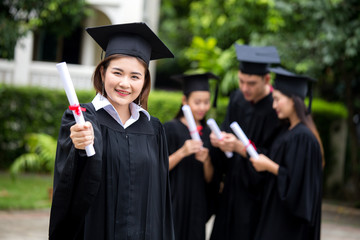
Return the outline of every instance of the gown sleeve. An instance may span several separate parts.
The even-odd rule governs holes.
[[[170,155],[177,151],[179,148],[180,142],[179,144],[177,133],[177,129],[174,120],[167,122],[162,126],[164,126],[167,142],[167,143],[169,154]]]
[[[172,211],[170,186],[169,173],[169,168],[168,149],[166,137],[164,127],[157,118],[152,117],[151,120],[155,131],[159,137],[158,140],[161,169],[161,175],[162,179],[161,181],[163,185],[162,190],[162,207],[163,205],[162,214],[162,230],[163,228],[162,236],[162,240],[174,240],[175,238],[173,224]]]
[[[71,110],[66,110],[63,116],[58,140],[55,164],[54,173],[53,196],[50,218],[49,235],[49,239],[72,239],[80,237],[83,233],[83,225],[85,216],[97,194],[100,184],[101,179],[102,155],[101,135],[99,127],[96,120],[96,113],[91,104],[84,104],[87,110],[84,114],[85,120],[91,122],[94,130],[95,139],[94,140],[95,156],[87,157],[84,150],[79,150],[75,148],[70,138],[70,127],[76,123]]]
[[[279,197],[284,203],[288,210],[294,215],[303,219],[314,225],[315,215],[318,211],[319,203],[321,200],[321,181],[322,177],[321,154],[319,145],[314,136],[304,135],[294,136],[289,144],[283,148],[283,158],[280,164],[277,180]]]

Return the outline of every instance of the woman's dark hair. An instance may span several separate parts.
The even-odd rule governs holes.
[[[127,55],[118,54],[114,54],[102,60],[97,66],[93,74],[92,81],[93,79],[93,85],[96,92],[102,94],[103,88],[102,73],[101,69],[105,73],[111,61],[117,59],[127,56]],[[150,92],[151,86],[151,78],[149,70],[147,65],[142,59],[138,58],[137,58],[141,64],[145,67],[146,71],[144,84],[140,94],[134,101],[134,103],[138,104],[140,99],[140,101],[141,107],[147,110],[148,97]],[[105,90],[104,89],[103,95],[107,98],[107,94]]]
[[[304,102],[300,97],[293,95],[291,97],[294,103],[294,107],[297,115],[302,123],[308,127],[316,138],[319,143],[321,151],[322,157],[323,167],[325,164],[324,151],[322,142],[318,131],[311,115],[312,114],[309,114]]]
[[[181,104],[180,108],[176,115],[175,114],[175,119],[179,119],[184,116],[182,109],[182,106],[184,105]],[[205,117],[204,118],[200,120],[200,123],[203,127],[206,123]],[[185,98],[188,99],[189,99],[190,96],[192,92],[184,94]]]

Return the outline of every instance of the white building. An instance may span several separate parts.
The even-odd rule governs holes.
[[[92,89],[91,77],[96,64],[100,61],[101,55],[101,50],[95,42],[85,31],[86,27],[133,22],[146,22],[153,31],[157,33],[160,0],[87,0],[94,12],[94,15],[86,19],[84,26],[81,27],[75,37],[79,41],[67,41],[63,40],[61,43],[51,44],[51,38],[40,34],[35,34],[31,32],[25,37],[18,40],[15,50],[15,56],[13,61],[9,61],[4,59],[0,59],[0,83],[23,86],[38,86],[50,88],[61,88],[63,87],[55,66],[59,54],[62,55],[66,54],[73,60],[73,64],[68,62],[68,66],[72,80],[76,89]],[[154,76],[154,64],[151,68],[152,75]]]

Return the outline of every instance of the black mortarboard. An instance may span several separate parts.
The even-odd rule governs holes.
[[[312,82],[315,82],[316,80],[309,77],[308,76],[298,75],[278,66],[277,68],[270,68],[270,71],[276,74],[274,82],[274,89],[276,89],[280,91],[284,94],[289,96],[294,95],[298,96],[303,99],[308,95],[309,95],[309,113],[311,109],[312,95],[312,90],[311,86]]]
[[[88,33],[98,44],[105,52],[105,57],[115,54],[123,54],[141,58],[143,60],[149,65],[149,61],[152,60],[164,58],[173,58],[174,56],[170,50],[166,46],[148,26],[144,23],[129,23],[125,24],[109,25],[99,27],[85,28]]]
[[[237,58],[240,62],[239,68],[241,72],[247,74],[264,75],[270,72],[268,68],[270,64],[280,64],[280,59],[276,47],[272,46],[257,47],[253,46],[235,44],[236,50]]]
[[[210,72],[206,72],[208,73],[200,74],[195,74],[189,75],[183,74],[179,75],[175,75],[171,77],[173,79],[182,81],[183,85],[183,91],[184,95],[187,95],[194,91],[210,91],[209,80],[210,79],[214,79],[219,80],[219,77]],[[218,91],[218,83],[216,89],[214,99],[213,106],[216,107],[216,102]]]

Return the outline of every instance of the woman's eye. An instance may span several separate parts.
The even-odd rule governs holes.
[[[133,76],[132,77],[132,78],[137,80],[138,78],[139,80],[139,77],[135,75]]]

